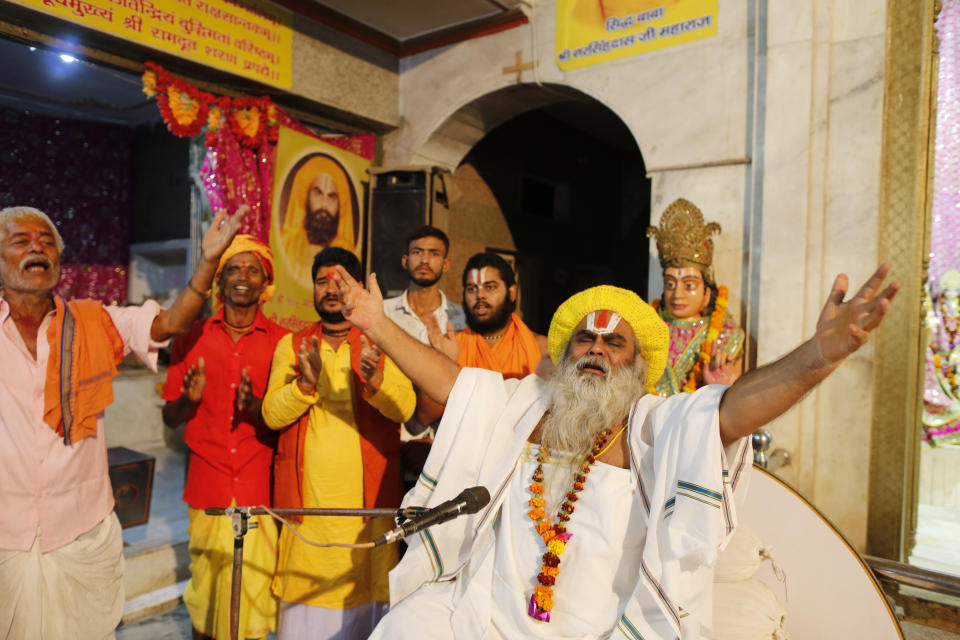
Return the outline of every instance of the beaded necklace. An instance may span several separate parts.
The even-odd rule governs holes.
[[[574,504],[585,485],[587,476],[600,455],[607,450],[626,427],[626,421],[608,445],[607,440],[612,430],[606,428],[599,433],[590,452],[585,458],[574,477],[572,488],[567,493],[556,515],[557,523],[552,523],[546,516],[545,508],[543,464],[550,455],[547,449],[541,442],[537,458],[537,466],[532,476],[532,482],[529,488],[534,495],[528,502],[531,508],[526,515],[534,522],[536,531],[542,538],[548,550],[542,557],[543,563],[538,578],[540,585],[535,588],[528,604],[528,615],[539,622],[550,622],[550,613],[553,608],[553,587],[559,574],[560,557],[572,535],[566,531],[565,525],[569,520],[574,511]]]

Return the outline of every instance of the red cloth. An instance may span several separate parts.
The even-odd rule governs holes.
[[[392,507],[399,504],[403,497],[401,458],[402,443],[399,434],[399,424],[391,421],[363,399],[363,391],[366,381],[362,376],[360,366],[362,332],[354,326],[346,338],[350,346],[353,387],[352,399],[360,438],[363,475],[364,508]],[[303,508],[303,473],[306,433],[309,423],[309,409],[297,423],[281,432],[278,445],[274,498],[279,508]],[[298,352],[302,341],[314,336],[322,341],[322,325],[317,323],[293,335],[293,351]],[[383,371],[385,357],[381,352],[378,368]],[[301,521],[303,517],[291,516],[294,521]]]
[[[206,382],[201,403],[187,425],[184,439],[191,452],[188,475],[182,499],[193,508],[227,507],[234,497],[238,505],[270,505],[271,470],[276,436],[259,418],[253,423],[240,420],[235,414],[236,389],[240,382],[242,369],[246,368],[251,380],[254,394],[262,398],[265,393],[272,359],[277,343],[288,331],[269,320],[258,310],[252,329],[235,343],[223,323],[223,309],[210,318],[196,323],[189,332],[174,341],[163,397],[167,402],[179,399],[184,373],[203,356],[205,362]]]

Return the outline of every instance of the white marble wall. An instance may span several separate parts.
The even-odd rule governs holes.
[[[787,0],[770,0],[769,14],[763,190],[761,278],[759,289],[758,363],[774,360],[813,332],[823,303],[838,273],[847,273],[855,285],[868,277],[878,262],[878,220],[885,30],[884,1],[876,0],[855,3],[798,3]],[[797,407],[770,426],[776,444],[791,451],[795,463],[782,474],[817,505],[859,549],[866,542],[866,505],[868,492],[872,379],[872,349],[867,345]]]
[[[516,75],[502,75],[501,68],[514,64],[515,51],[538,62],[537,73],[525,72],[522,81],[561,85],[582,91],[613,110],[631,130],[653,175],[652,216],[654,223],[668,202],[681,195],[700,205],[708,218],[719,221],[725,230],[714,255],[718,279],[731,287],[731,309],[753,317],[758,363],[770,362],[811,335],[834,275],[841,270],[860,282],[877,263],[877,246],[885,17],[883,0],[837,3],[826,0],[720,0],[717,37],[564,73],[554,63],[555,2],[536,1],[531,24],[403,59],[400,71],[400,128],[385,140],[385,164],[438,163],[454,166],[483,132],[483,117],[470,110],[476,99],[516,83]],[[870,422],[871,354],[869,347],[845,364],[824,386],[772,426],[777,445],[791,450],[794,462],[783,474],[833,520],[857,548],[865,543]],[[748,32],[751,6],[762,21],[768,44],[764,59],[757,57]],[[459,140],[445,140],[433,134],[453,117],[463,119]],[[747,155],[754,163],[658,171],[679,165],[733,162]],[[747,295],[755,275],[756,301]],[[754,233],[759,251],[751,252],[749,240]],[[757,92],[754,106],[747,103],[753,86]]]

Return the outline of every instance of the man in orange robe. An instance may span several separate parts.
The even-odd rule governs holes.
[[[553,364],[549,361],[546,336],[534,333],[516,314],[517,284],[513,270],[504,259],[494,253],[477,253],[469,259],[463,273],[464,307],[468,327],[456,334],[456,340],[445,338],[435,326],[431,328],[431,344],[455,360],[460,367],[473,367],[497,371],[507,378],[522,378],[534,372],[548,378]]]

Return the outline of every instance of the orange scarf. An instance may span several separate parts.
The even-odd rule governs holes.
[[[542,356],[534,334],[515,314],[511,315],[506,331],[491,348],[484,337],[468,328],[458,333],[459,353],[457,364],[462,367],[472,367],[498,371],[506,378],[521,378],[535,372]]]
[[[101,303],[95,300],[78,300],[65,303],[61,297],[55,295],[56,315],[47,330],[49,353],[44,399],[44,421],[63,438],[64,444],[68,445],[97,433],[97,417],[113,400],[112,380],[117,374],[116,365],[122,360],[124,352],[123,342],[110,317],[104,310]]]

